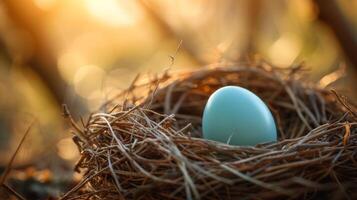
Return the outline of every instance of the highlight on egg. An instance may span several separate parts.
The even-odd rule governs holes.
[[[277,132],[274,119],[269,109],[263,101],[256,95],[252,92],[244,88],[237,86],[225,86],[215,91],[209,98],[205,107],[202,119],[203,138],[233,145],[240,145],[245,146],[268,142],[272,142],[277,140]]]

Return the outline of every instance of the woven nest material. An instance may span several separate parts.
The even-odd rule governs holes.
[[[201,70],[175,74],[166,73],[143,82],[136,79],[129,89],[104,105],[105,111],[92,114],[87,123],[83,123],[83,128],[74,123],[74,139],[81,153],[81,157],[75,169],[84,173],[82,180],[65,195],[61,199],[287,199],[332,199],[357,198],[355,191],[357,187],[357,120],[354,106],[347,103],[345,99],[329,91],[320,89],[304,80],[300,69],[277,69],[266,64],[258,64],[253,66],[245,67],[230,66],[205,68]],[[275,118],[279,134],[279,142],[260,144],[253,147],[234,146],[201,139],[201,115],[208,97],[217,89],[227,85],[238,85],[253,91],[268,105]]]

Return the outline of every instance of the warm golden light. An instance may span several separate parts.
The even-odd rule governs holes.
[[[340,68],[333,72],[329,74],[328,74],[321,78],[319,82],[320,86],[325,87],[326,87],[333,83],[339,79],[346,75],[346,69],[345,71],[346,66],[344,64],[340,66]]]
[[[71,138],[66,138],[62,139],[57,143],[58,155],[62,158],[66,160],[71,160],[76,159],[79,155],[78,149],[74,143]]]
[[[97,66],[93,65],[85,65],[87,66],[82,66],[76,73],[74,79],[74,87],[76,92],[81,96],[85,98],[87,98],[91,96],[97,91],[102,91],[103,89],[103,82],[105,74],[105,71],[101,68]]]
[[[269,56],[273,63],[278,65],[285,66],[292,64],[299,54],[301,49],[300,40],[292,34],[285,33],[285,34],[280,37],[279,39],[274,42],[270,48]]]
[[[62,104],[67,104],[76,122],[81,116],[86,120],[90,112],[97,112],[105,102],[129,87],[136,75],[140,74],[139,84],[152,79],[156,73],[161,74],[167,70],[171,73],[179,71],[230,65],[241,65],[262,59],[276,66],[289,68],[304,61],[304,69],[308,69],[306,79],[316,82],[321,87],[333,88],[345,95],[353,101],[357,100],[356,76],[352,66],[348,59],[355,51],[348,43],[352,34],[336,34],[338,30],[347,33],[357,28],[357,1],[335,0],[342,9],[330,9],[331,17],[340,12],[347,23],[338,23],[337,18],[332,19],[333,24],[329,24],[322,11],[322,1],[305,0],[277,1],[262,1],[178,0],[174,1],[166,0],[8,0],[0,3],[0,165],[5,167],[15,149],[28,124],[33,117],[38,123],[25,142],[15,161],[18,166],[35,163],[44,156],[42,167],[54,163],[72,163],[78,153],[70,138],[62,139],[69,135],[62,114]],[[47,180],[48,173],[44,172],[41,180]],[[159,87],[166,87],[169,82],[159,83]],[[19,175],[18,179],[25,179],[26,176]],[[337,70],[338,65],[343,66]]]
[[[48,10],[53,7],[56,2],[56,0],[34,0],[35,5],[41,9],[44,10]]]
[[[86,0],[85,2],[88,10],[90,14],[96,18],[98,20],[109,25],[116,26],[128,26],[132,25],[136,22],[137,18],[135,10],[131,9],[130,8],[130,3],[132,2],[125,0]]]
[[[59,56],[57,63],[58,63],[58,68],[61,75],[68,83],[72,84],[75,75],[79,69],[79,68],[85,64],[85,58],[76,51],[72,52],[67,52]]]

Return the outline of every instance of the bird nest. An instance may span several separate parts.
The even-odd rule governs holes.
[[[333,92],[319,88],[305,80],[303,71],[298,67],[290,69],[279,69],[263,63],[246,66],[207,67],[200,70],[181,73],[164,73],[159,76],[143,79],[138,77],[129,88],[103,105],[101,111],[90,115],[88,120],[80,126],[74,123],[67,110],[65,115],[72,121],[74,129],[74,140],[79,149],[81,157],[74,169],[84,174],[80,182],[64,195],[61,199],[283,199],[287,198],[296,199],[356,198],[357,180],[357,119],[354,105],[349,104],[345,99]],[[201,116],[208,97],[217,89],[227,85],[236,85],[249,89],[260,97],[270,108],[277,124],[279,138],[277,142],[259,144],[255,146],[234,146],[202,139]]]

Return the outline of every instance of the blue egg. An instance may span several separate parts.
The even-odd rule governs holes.
[[[217,141],[233,145],[255,145],[261,143],[275,141],[277,140],[277,131],[273,116],[268,108],[260,98],[250,91],[241,87],[235,86],[226,86],[215,91],[209,98],[204,110],[202,121],[203,136],[205,139]]]

